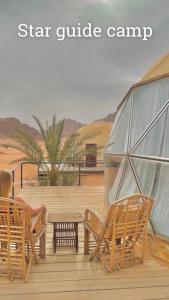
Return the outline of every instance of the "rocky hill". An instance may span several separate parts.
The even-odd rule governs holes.
[[[21,129],[32,135],[37,136],[35,137],[40,138],[40,135],[38,130],[33,127],[32,127],[27,124],[23,123],[19,120],[15,118],[11,117],[12,118],[0,118],[0,136],[7,137],[12,137],[10,136],[14,133],[15,129]],[[80,128],[86,124],[83,124],[70,119],[65,119],[65,124],[63,134],[64,138],[68,136],[79,129]]]
[[[17,118],[11,117],[9,118],[0,118],[0,136],[5,137],[12,137],[10,136],[14,133],[15,129],[21,129],[32,135],[37,136],[35,137],[40,138],[40,134],[38,130],[36,128],[32,127],[27,124],[23,123],[19,120]],[[78,130],[82,127],[86,125],[86,124],[81,123],[74,120],[69,119],[65,119],[64,131],[63,132],[63,137],[67,137]],[[115,113],[112,113],[103,118],[95,121],[96,122],[113,122],[115,117]]]
[[[85,125],[87,124],[83,124],[74,120],[69,119],[65,119],[64,126],[63,136],[66,137],[77,131],[79,129]]]
[[[35,129],[35,128],[28,125],[19,121],[18,119],[12,117],[10,118],[0,118],[0,136],[9,137],[14,133],[15,129],[22,129],[26,131],[26,132],[31,134],[37,137],[40,137],[38,130]]]
[[[104,123],[104,121],[113,123],[115,119],[116,115],[116,112],[114,112],[109,114],[105,117],[97,120],[95,121],[98,122],[103,121]]]

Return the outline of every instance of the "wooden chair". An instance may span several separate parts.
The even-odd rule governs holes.
[[[137,262],[144,262],[144,257],[145,247],[147,243],[147,225],[151,210],[152,209],[153,199],[144,195],[134,195],[118,201],[111,206],[109,210],[105,221],[97,214],[92,210],[87,209],[85,212],[84,222],[85,232],[85,254],[92,252],[91,259],[98,258],[109,273],[116,268],[122,268],[133,264]],[[92,242],[90,239],[90,232],[94,237],[94,247]]]
[[[39,255],[41,258],[45,258],[45,234],[46,230],[45,213],[43,212],[38,214],[36,217],[32,218],[30,213],[26,205],[11,199],[0,198],[0,267],[1,271],[7,273],[9,278],[11,280],[15,277],[21,277],[25,281],[27,281],[31,266],[33,257],[36,263],[38,263],[38,259],[37,250]]]

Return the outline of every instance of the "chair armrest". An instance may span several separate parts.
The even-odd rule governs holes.
[[[96,211],[92,209],[87,209],[85,212],[84,220],[83,223],[84,225],[89,231],[98,236],[103,230],[105,221],[103,217]]]
[[[46,212],[44,211],[42,211],[37,214],[39,215],[35,215],[37,216],[31,218],[32,224],[31,231],[34,232],[38,233],[39,232],[45,228],[46,226]]]

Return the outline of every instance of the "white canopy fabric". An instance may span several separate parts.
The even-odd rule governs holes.
[[[116,200],[131,194],[140,193],[153,196],[155,200],[155,203],[151,218],[154,230],[158,233],[169,237],[169,77],[164,77],[133,88],[126,99],[124,104],[112,130],[108,143],[105,149],[105,170],[107,186],[107,198],[110,204]]]

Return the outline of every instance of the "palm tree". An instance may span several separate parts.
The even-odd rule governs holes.
[[[41,123],[37,117],[33,116],[34,119],[38,127],[44,143],[45,149],[43,150],[38,141],[34,136],[28,133],[21,129],[17,129],[12,137],[13,142],[6,144],[2,144],[3,147],[16,149],[22,152],[24,156],[17,160],[13,161],[14,162],[26,161],[32,163],[37,163],[43,170],[47,176],[47,180],[49,184],[53,186],[58,185],[74,185],[77,178],[77,173],[70,171],[70,164],[74,164],[78,161],[83,159],[85,155],[89,153],[84,146],[86,140],[92,139],[92,138],[97,135],[101,133],[97,131],[89,132],[83,136],[79,133],[74,133],[71,135],[63,142],[63,138],[64,120],[57,122],[54,115],[50,126],[47,122],[44,128]],[[104,147],[99,146],[98,149],[99,150]],[[90,154],[92,151],[90,149]]]

